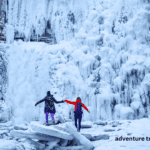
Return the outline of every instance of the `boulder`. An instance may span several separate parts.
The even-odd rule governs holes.
[[[35,139],[49,141],[53,141],[57,139],[58,139],[58,138],[50,136],[43,134],[42,134],[35,132],[24,131],[18,130],[13,130],[11,131],[10,132],[10,136],[14,137],[25,138]]]
[[[92,143],[86,138],[78,132],[77,132],[75,128],[71,126],[72,125],[68,123],[64,124],[66,125],[66,129],[73,135],[75,139],[79,141],[81,144],[82,145],[86,148],[84,149],[91,150],[94,148],[94,147]]]
[[[49,126],[48,127],[46,126],[42,126],[44,125],[37,124],[33,122],[30,127],[32,128],[32,130],[42,134],[46,134],[47,135],[56,137],[69,140],[73,140],[73,136],[68,133],[67,133],[63,131],[58,130],[53,127]]]

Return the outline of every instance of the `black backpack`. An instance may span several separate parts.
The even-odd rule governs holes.
[[[48,97],[47,95],[46,102],[46,106],[50,108],[52,110],[54,107],[54,103],[53,98],[50,94]]]

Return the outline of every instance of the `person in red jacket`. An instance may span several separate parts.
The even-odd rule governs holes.
[[[63,100],[66,102],[70,104],[71,104],[75,105],[75,109],[74,113],[75,119],[75,125],[77,129],[77,118],[79,121],[79,129],[76,130],[79,132],[80,132],[81,124],[82,115],[83,111],[82,112],[82,107],[89,112],[90,112],[86,106],[82,103],[81,102],[81,98],[79,97],[77,97],[76,102],[72,102],[68,100]]]

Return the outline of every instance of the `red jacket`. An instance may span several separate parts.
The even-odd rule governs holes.
[[[81,100],[77,99],[79,100],[76,100],[76,102],[72,102],[67,100],[63,100],[66,102],[70,104],[76,105],[75,106],[75,112],[77,108],[77,102],[81,103]],[[82,102],[82,107],[86,110],[88,111],[88,109]]]

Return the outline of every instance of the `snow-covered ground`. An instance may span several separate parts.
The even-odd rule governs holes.
[[[107,150],[128,150],[134,149],[141,150],[146,150],[150,149],[150,143],[149,145],[150,139],[149,141],[150,135],[150,119],[145,118],[143,119],[135,120],[131,120],[119,121],[119,125],[116,126],[118,127],[113,127],[109,126],[114,129],[115,129],[115,132],[109,132],[110,138],[109,140],[105,140],[95,141],[93,142],[95,146],[99,146],[94,150],[106,149]],[[103,128],[99,126],[100,130],[97,129],[91,132],[101,133],[102,129],[106,127],[105,125]],[[130,138],[128,139],[123,140],[123,138]],[[143,138],[145,139],[140,139],[139,141],[139,138]],[[117,142],[117,138],[119,139]],[[131,140],[132,137],[132,142]],[[121,138],[122,136],[122,139]]]
[[[133,149],[142,150],[149,150],[150,148],[150,135],[149,137],[150,129],[150,119],[148,118],[143,118],[145,119],[133,120],[117,120],[115,121],[107,120],[100,123],[105,123],[106,121],[106,125],[98,125],[94,123],[92,123],[92,127],[90,128],[82,128],[80,134],[80,136],[83,138],[81,135],[91,135],[92,138],[87,138],[90,139],[88,144],[91,144],[90,143],[94,146],[94,150],[101,150],[99,149],[108,150],[122,150],[120,149],[129,150]],[[10,123],[9,127],[5,127],[5,131],[4,129],[4,125],[0,124],[0,128],[1,130],[0,135],[2,139],[0,141],[0,149],[3,150],[11,150],[16,148],[18,150],[27,149],[31,149],[31,147],[36,150],[37,149],[44,149],[42,148],[48,149],[44,143],[36,142],[39,140],[31,140],[26,138],[37,139],[42,139],[43,137],[43,140],[51,141],[51,145],[55,150],[59,150],[59,148],[66,147],[69,150],[71,149],[71,146],[65,144],[64,146],[60,145],[60,142],[58,146],[57,143],[61,140],[58,140],[59,134],[62,134],[61,138],[64,138],[64,142],[67,139],[72,139],[72,138],[69,134],[59,130],[60,129],[54,129],[54,126],[59,126],[57,125],[53,125],[53,127],[47,127],[39,125],[39,123],[33,122],[32,121],[31,125],[27,125],[25,129],[25,125],[21,125],[20,128],[16,126],[14,128]],[[82,142],[77,143],[76,148],[81,147],[86,145],[87,141],[83,139],[82,138]],[[51,136],[51,135],[55,136],[52,138],[42,134],[43,133],[44,133]],[[59,128],[65,129],[65,125],[64,127],[62,123]],[[34,134],[33,130],[40,132],[39,136],[36,131]],[[80,149],[83,150],[86,148],[84,147]],[[19,132],[23,134],[18,135]],[[108,135],[109,139],[105,137],[107,137]],[[78,134],[80,133],[75,132]],[[86,121],[85,124],[87,124]],[[21,130],[26,130],[24,131]],[[62,139],[61,142],[62,143]]]

